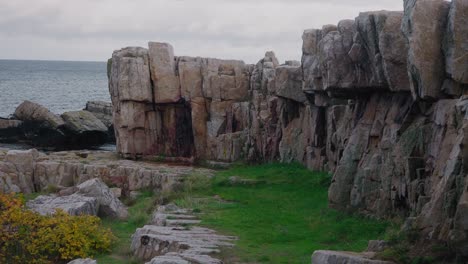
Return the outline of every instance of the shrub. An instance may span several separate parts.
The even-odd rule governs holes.
[[[40,215],[25,208],[23,199],[13,195],[0,194],[0,263],[16,263],[20,264],[25,263],[41,264],[54,263],[65,263],[71,259],[91,257],[96,254],[102,252],[109,251],[114,237],[109,229],[105,229],[101,227],[100,219],[94,216],[71,216],[64,212],[59,210],[54,215],[46,216]]]

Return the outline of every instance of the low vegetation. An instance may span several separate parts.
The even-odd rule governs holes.
[[[192,209],[200,214],[202,224],[226,234],[239,237],[235,248],[225,250],[222,257],[226,263],[240,262],[247,263],[310,263],[310,257],[313,251],[320,249],[361,251],[366,248],[368,240],[382,238],[391,225],[386,222],[345,214],[328,208],[327,192],[331,177],[324,173],[312,172],[298,164],[269,164],[254,166],[240,166],[224,171],[220,171],[212,180],[195,175],[188,179],[183,190],[175,201],[180,206]]]
[[[0,194],[0,263],[13,264],[31,264],[66,263],[73,259],[91,257],[99,253],[110,251],[111,245],[114,237],[109,229],[102,227],[101,221],[98,217],[90,216],[70,216],[62,211],[58,211],[55,215],[43,216],[26,209],[24,205],[24,200],[20,197],[13,195]]]
[[[129,218],[125,221],[118,221],[111,219],[103,219],[103,225],[107,228],[111,229],[116,238],[112,251],[108,254],[102,254],[96,258],[99,264],[123,264],[140,263],[133,260],[130,248],[131,242],[131,236],[135,233],[136,229],[142,227],[149,222],[153,210],[155,205],[155,200],[156,198],[154,193],[150,191],[144,191],[135,199],[131,199],[124,201],[129,207]]]

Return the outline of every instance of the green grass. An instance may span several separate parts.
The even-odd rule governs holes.
[[[136,229],[142,227],[149,222],[154,206],[154,194],[149,191],[144,191],[139,196],[129,207],[129,218],[125,221],[121,221],[113,219],[102,219],[103,226],[111,229],[113,233],[117,238],[113,247],[113,251],[110,254],[99,256],[95,259],[101,264],[119,264],[140,263],[132,260],[132,253],[130,249],[131,240],[131,236],[135,233]]]
[[[330,176],[324,173],[312,172],[297,164],[267,164],[255,166],[239,166],[225,171],[221,171],[211,180],[204,180],[199,176],[194,176],[186,182],[185,194],[175,201],[178,205],[191,208],[200,213],[203,225],[213,228],[222,233],[239,237],[235,248],[224,252],[227,264],[236,261],[247,263],[310,263],[310,257],[314,250],[322,249],[360,251],[366,248],[368,240],[382,238],[390,223],[344,214],[328,208],[327,193]],[[230,184],[229,176],[237,176],[243,179],[257,180],[258,184]]]

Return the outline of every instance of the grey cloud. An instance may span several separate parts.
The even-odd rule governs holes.
[[[302,30],[309,28],[320,27],[324,24],[335,23],[342,19],[356,17],[360,11],[387,9],[395,10],[402,9],[402,2],[395,0],[371,1],[367,0],[332,1],[304,0],[201,0],[197,1],[187,0],[91,0],[73,1],[51,0],[18,0],[14,1],[0,0],[0,39],[3,47],[0,51],[0,58],[40,59],[105,60],[113,50],[123,46],[146,45],[148,40],[166,41],[172,43],[177,54],[217,57],[238,58],[253,63],[263,56],[264,51],[273,49],[282,59],[299,59],[300,53]],[[29,49],[23,49],[24,45],[23,41],[29,41]],[[79,54],[74,49],[80,49]]]

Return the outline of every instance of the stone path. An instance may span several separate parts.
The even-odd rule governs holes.
[[[194,263],[207,264],[221,264],[222,261],[210,255],[220,252],[220,248],[225,247],[232,247],[236,237],[226,236],[216,234],[216,231],[206,228],[195,226],[201,222],[190,210],[185,209],[181,209],[174,205],[158,206],[153,216],[150,224],[138,229],[132,237],[132,243],[131,247],[135,257],[140,260],[149,261],[145,264],[190,264]]]

